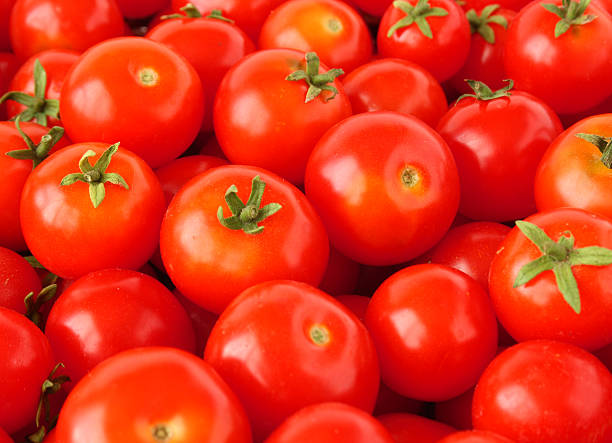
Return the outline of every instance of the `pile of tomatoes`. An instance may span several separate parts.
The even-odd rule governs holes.
[[[612,443],[612,2],[608,0],[405,0],[0,0],[0,277],[0,442],[89,443],[151,442],[382,443]]]

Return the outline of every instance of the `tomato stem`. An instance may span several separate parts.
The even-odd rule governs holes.
[[[471,9],[466,13],[466,17],[470,25],[471,32],[472,34],[477,33],[482,36],[485,41],[490,44],[495,44],[495,35],[494,31],[489,24],[494,23],[499,25],[506,29],[507,29],[508,23],[506,18],[500,15],[490,15],[500,7],[496,4],[491,4],[482,9],[480,16],[476,13],[475,9]]]
[[[323,90],[331,91],[333,95],[324,101],[328,101],[332,99],[337,95],[338,91],[334,86],[329,84],[333,82],[337,77],[345,73],[342,69],[335,68],[323,73],[319,73],[320,67],[320,62],[319,58],[315,52],[308,52],[305,57],[306,59],[306,71],[302,70],[295,71],[286,77],[286,80],[295,81],[305,80],[309,86],[306,96],[305,103],[308,103],[321,94]]]
[[[165,20],[177,18],[202,18],[202,14],[196,6],[191,3],[189,3],[179,9],[184,13],[176,13],[172,14],[164,15],[160,17],[161,20]]]
[[[574,135],[577,137],[583,139],[593,144],[599,149],[602,154],[601,161],[608,169],[612,169],[612,137],[606,137],[595,134],[583,133],[579,133]]]
[[[434,38],[429,24],[426,19],[427,17],[436,16],[444,16],[448,15],[448,11],[440,7],[436,7],[432,8],[429,4],[429,0],[418,0],[415,6],[406,1],[397,0],[393,2],[393,7],[400,10],[406,14],[405,16],[390,27],[387,33],[387,37],[389,38],[399,29],[410,26],[415,23],[423,35],[431,39]]]
[[[561,19],[556,23],[555,30],[555,38],[557,38],[568,31],[573,26],[577,26],[589,23],[596,19],[597,16],[590,14],[585,15],[584,13],[591,0],[580,0],[580,2],[569,0],[562,0],[561,8],[555,4],[542,3],[541,6],[545,8],[548,11],[558,16]]]
[[[502,80],[508,83],[506,86],[496,91],[492,91],[485,83],[470,79],[465,80],[474,92],[474,94],[464,94],[458,97],[455,103],[455,105],[464,98],[469,97],[485,101],[492,100],[498,98],[511,96],[510,90],[513,88],[513,80],[509,79]]]
[[[28,149],[20,150],[14,150],[5,153],[7,155],[15,159],[24,160],[32,160],[34,168],[40,164],[47,157],[49,152],[52,148],[64,135],[64,130],[62,127],[56,126],[50,129],[49,132],[42,137],[38,145],[34,144],[30,137],[21,129],[20,125],[21,117],[17,116],[15,120],[15,124],[18,131],[28,147]]]
[[[54,298],[57,292],[57,283],[52,283],[43,288],[35,298],[34,295],[34,291],[29,293],[25,296],[24,301],[26,308],[26,316],[38,327],[43,331],[42,319],[42,315],[40,312],[42,306]]]

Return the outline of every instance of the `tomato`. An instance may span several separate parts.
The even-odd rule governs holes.
[[[545,153],[541,160],[536,173],[534,187],[535,197],[537,206],[540,211],[569,206],[580,208],[612,218],[612,207],[609,203],[608,197],[612,191],[612,148],[608,149],[607,158],[604,156],[606,140],[602,140],[601,147],[586,140],[577,134],[592,134],[604,137],[612,137],[612,114],[591,116],[577,123],[557,137]]]
[[[115,0],[123,16],[127,18],[146,18],[163,9],[169,7],[170,3],[170,0]]]
[[[244,58],[229,70],[218,89],[214,107],[214,124],[216,137],[227,158],[233,163],[258,166],[269,170],[296,184],[302,183],[307,160],[315,144],[325,131],[338,122],[351,115],[350,103],[337,79],[333,79],[339,72],[328,70],[325,65],[320,66],[324,79],[322,87],[334,87],[338,92],[333,99],[333,91],[325,90],[306,103],[308,93],[317,89],[311,88],[305,79],[292,81],[286,77],[297,71],[319,72],[318,59],[313,54],[306,63],[304,52],[286,49],[270,49],[256,52]]]
[[[487,431],[477,430],[469,430],[451,434],[444,438],[438,441],[438,443],[515,443],[514,441],[495,433]]]
[[[365,319],[365,313],[367,309],[367,305],[369,304],[370,298],[365,296],[359,295],[345,294],[335,296],[335,299],[339,301],[348,308],[363,322]]]
[[[355,114],[365,112],[382,110],[395,111],[404,114],[414,115],[434,128],[439,120],[447,111],[447,102],[442,88],[435,78],[427,71],[415,63],[406,60],[389,58],[383,58],[364,64],[343,78],[342,82]]]
[[[260,441],[292,414],[305,406],[321,402],[338,401],[371,412],[374,406],[379,383],[379,375],[376,351],[365,326],[342,304],[323,292],[304,283],[286,280],[261,283],[246,290],[225,309],[212,329],[203,358],[215,368],[240,399],[250,419],[256,441]]]
[[[344,2],[333,0],[294,0],[282,4],[271,12],[263,24],[259,38],[259,49],[290,48],[306,52],[313,51],[317,53],[323,63],[349,72],[370,60],[373,51],[371,38],[366,23],[355,10]]]
[[[11,434],[25,426],[35,418],[42,385],[53,369],[55,362],[52,349],[46,337],[31,321],[21,314],[0,306],[0,342],[4,344],[0,348],[0,378],[3,382],[0,387],[0,428]]]
[[[410,443],[416,441],[420,443],[436,443],[445,436],[455,431],[455,429],[442,423],[427,418],[412,414],[406,413],[393,413],[376,417],[393,436],[393,440],[397,443]]]
[[[181,293],[205,309],[218,314],[243,290],[257,283],[277,279],[294,279],[318,286],[325,271],[329,253],[329,241],[322,223],[303,193],[281,178],[260,168],[235,165],[214,168],[192,179],[178,192],[170,204],[162,225],[160,246],[163,262],[168,274]],[[246,220],[242,230],[239,226],[229,227],[224,219],[243,212],[248,202],[248,207],[241,216]],[[247,210],[255,213],[247,218]],[[238,216],[230,220],[237,222]]]
[[[211,132],[213,128],[213,103],[219,85],[224,75],[231,67],[245,56],[255,50],[255,45],[247,35],[234,24],[213,18],[202,18],[186,16],[186,18],[166,20],[147,32],[145,37],[164,44],[186,58],[195,69],[200,79],[204,92],[205,108],[203,121],[200,130],[206,132]],[[203,45],[195,45],[194,41],[207,42]]]
[[[128,350],[115,355],[95,367],[71,392],[61,410],[56,430],[56,440],[63,443],[82,443],[84,434],[88,442],[96,443],[125,442],[198,442],[243,443],[252,441],[249,424],[242,407],[227,385],[208,364],[195,356],[179,349],[159,347],[146,347]]]
[[[611,372],[612,370],[612,343],[596,352],[594,355],[598,357]]]
[[[562,208],[537,213],[524,220],[537,227],[529,229],[515,227],[506,237],[492,262],[489,277],[489,291],[499,320],[512,337],[519,341],[539,338],[564,341],[591,350],[596,350],[612,342],[612,325],[609,320],[612,313],[612,294],[609,289],[612,284],[612,251],[612,220],[576,208]],[[608,255],[607,266],[594,266],[579,258],[581,248],[598,246],[608,249],[598,254]],[[538,275],[533,268],[522,269],[525,265],[537,259],[540,264]],[[598,255],[591,248],[581,252]],[[567,280],[575,280],[575,291],[571,291],[572,282]],[[531,239],[540,239],[537,246]],[[526,282],[526,276],[534,277]],[[549,251],[546,255],[541,251]]]
[[[516,442],[565,443],[585,442],[600,443],[612,441],[612,375],[593,355],[573,345],[547,340],[536,340],[517,344],[503,352],[493,360],[482,375],[476,387],[473,402],[473,422],[476,429],[492,431],[509,438]]]
[[[57,443],[56,436],[55,438],[56,432],[55,428],[54,428],[49,432],[47,433],[42,443]]]
[[[381,382],[378,395],[374,409],[373,415],[378,416],[385,414],[396,413],[405,413],[418,414],[424,412],[426,405],[424,402],[403,396],[392,390],[382,382]]]
[[[163,191],[154,173],[141,158],[125,148],[99,143],[77,143],[56,152],[35,169],[29,176],[24,186],[20,206],[20,217],[23,234],[29,249],[45,268],[64,278],[76,278],[92,271],[112,267],[137,269],[149,259],[157,246],[160,227],[165,208]],[[90,184],[77,180],[79,167],[83,173],[91,168],[84,180],[92,179]],[[116,174],[123,178],[124,183],[120,185]],[[99,180],[114,180],[103,185]],[[97,162],[105,152],[102,162]]]
[[[458,396],[443,402],[439,402],[435,404],[435,418],[439,421],[450,425],[458,429],[468,430],[472,429],[472,401],[474,390],[474,388],[470,388],[469,390]]]
[[[317,143],[308,161],[305,184],[306,195],[318,211],[326,227],[332,245],[349,258],[363,264],[384,265],[401,263],[417,256],[435,244],[448,229],[456,213],[459,194],[458,178],[453,158],[445,142],[426,124],[414,117],[397,113],[379,111],[352,116],[330,129]]]
[[[115,1],[107,0],[81,0],[76,2],[72,0],[16,0],[10,19],[10,38],[13,51],[20,59],[24,60],[37,53],[47,49],[68,49],[82,52],[97,43],[110,38],[124,35],[124,22],[120,11]]]
[[[15,73],[18,69],[20,65],[19,61],[15,55],[9,52],[0,52],[0,96],[5,95],[3,94],[9,90],[9,85]],[[3,121],[5,118],[3,110],[4,107],[0,107],[0,110]]]
[[[12,439],[10,437],[5,431],[0,428],[0,443],[14,443]],[[46,440],[45,441],[46,443]]]
[[[325,292],[331,295],[337,296],[341,294],[350,294],[355,290],[359,276],[360,268],[359,264],[349,259],[340,253],[334,248],[330,246],[330,251],[328,264],[326,270],[318,287]]]
[[[33,292],[35,296],[41,291],[41,284],[37,274],[30,264],[23,257],[9,249],[0,247],[0,306],[14,310],[22,314],[26,314],[26,307],[24,299],[28,293]]]
[[[385,57],[398,57],[414,62],[426,69],[440,82],[447,80],[453,76],[463,65],[468,55],[470,44],[470,28],[463,9],[453,0],[414,0],[408,1],[395,2],[388,7],[381,19],[377,35],[377,45],[379,54]]]
[[[506,91],[513,86],[511,82],[501,90],[493,92],[484,84],[475,81],[472,85],[476,94],[463,98],[442,117],[436,129],[448,144],[456,160],[461,186],[461,202],[458,211],[472,220],[501,221],[513,220],[532,214],[536,210],[533,192],[534,177],[539,162],[549,144],[563,130],[558,117],[547,105],[535,96],[519,91]]]
[[[434,264],[423,264],[408,267],[394,274],[381,285],[374,294],[366,312],[365,323],[374,341],[380,360],[382,380],[392,389],[407,397],[428,401],[443,401],[459,395],[475,384],[482,371],[493,357],[497,346],[497,326],[492,306],[487,294],[477,282],[465,274],[452,268]]]
[[[0,0],[0,51],[11,51],[11,46],[9,32],[9,27],[11,12],[13,7],[16,0]]]
[[[316,404],[302,408],[288,418],[266,439],[264,443],[289,443],[311,441],[315,441],[319,443],[335,443],[339,441],[349,441],[355,443],[391,443],[395,441],[387,430],[373,417],[360,409],[341,403],[328,402]]]
[[[612,84],[609,80],[612,76],[612,59],[600,54],[610,54],[612,50],[612,16],[607,13],[594,1],[585,8],[584,15],[595,15],[595,19],[584,24],[571,24],[574,17],[569,17],[564,20],[537,2],[531,2],[514,18],[508,30],[504,55],[504,62],[506,77],[515,80],[517,89],[537,95],[558,113],[569,114],[585,110],[598,104],[612,94]],[[577,2],[572,0],[559,13],[571,10],[579,11]],[[559,6],[560,2],[556,1],[551,4]],[[567,26],[559,28],[558,22]],[[575,18],[577,22],[585,16]],[[592,52],[592,48],[597,48],[596,52]],[[565,29],[562,34],[555,34]]]
[[[96,141],[110,143],[119,141],[141,157],[153,168],[161,166],[179,156],[192,142],[199,130],[203,116],[203,96],[201,83],[196,72],[185,59],[163,44],[139,37],[123,37],[102,42],[88,50],[73,67],[65,80],[61,93],[60,113],[67,133],[74,142]],[[155,135],[151,135],[151,128],[155,128]]]

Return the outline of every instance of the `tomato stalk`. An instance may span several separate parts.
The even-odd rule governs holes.
[[[509,83],[499,90],[493,91],[484,83],[476,80],[467,79],[465,80],[475,93],[473,94],[464,94],[458,97],[456,101],[455,100],[455,105],[464,98],[468,97],[472,97],[478,100],[486,101],[491,100],[502,97],[507,97],[511,95],[510,91],[513,87],[514,84],[512,79],[506,79],[502,81]]]
[[[50,129],[48,133],[43,136],[38,144],[34,144],[31,138],[21,129],[20,125],[21,117],[17,116],[15,120],[15,124],[18,131],[28,147],[28,149],[10,151],[5,153],[12,158],[22,160],[32,160],[34,168],[40,164],[47,156],[52,147],[61,139],[64,134],[64,130],[62,127],[56,126]]]
[[[411,26],[414,22],[422,33],[422,34],[431,39],[433,38],[432,32],[429,24],[426,19],[427,17],[436,16],[448,16],[448,11],[440,7],[436,7],[432,8],[429,4],[429,0],[418,0],[417,4],[413,7],[408,1],[394,1],[392,6],[407,14],[405,16],[390,27],[387,33],[387,37],[391,37],[398,29]]]
[[[466,17],[470,25],[471,34],[477,33],[482,36],[484,40],[490,44],[495,44],[495,35],[494,31],[489,24],[494,23],[499,25],[506,29],[507,29],[508,23],[507,19],[501,15],[490,15],[500,7],[496,3],[483,8],[479,16],[474,9],[470,9],[466,14]]]
[[[608,169],[612,169],[612,137],[605,137],[595,134],[581,133],[574,135],[579,138],[583,139],[593,144],[599,149],[602,154],[601,161]]]
[[[562,0],[562,5],[560,7],[554,4],[542,4],[540,5],[550,12],[558,16],[561,20],[558,21],[555,27],[555,38],[557,38],[569,30],[573,26],[583,25],[591,22],[597,18],[597,16],[590,14],[584,14],[585,11],[591,0],[580,0],[580,2],[569,0]]]
[[[331,69],[324,73],[319,73],[320,66],[320,62],[319,58],[315,52],[308,52],[306,55],[306,71],[302,70],[295,71],[286,77],[286,80],[295,81],[305,80],[309,86],[305,101],[306,104],[321,94],[323,90],[331,91],[333,95],[324,101],[328,101],[332,99],[337,95],[338,91],[334,86],[329,84],[333,82],[337,77],[344,74],[344,70],[337,68]]]
[[[179,13],[164,15],[160,18],[163,20],[178,18],[205,18],[216,19],[230,23],[234,23],[234,20],[224,17],[222,11],[218,9],[213,9],[207,16],[203,16],[197,7],[193,3],[189,3],[180,9],[184,14]]]

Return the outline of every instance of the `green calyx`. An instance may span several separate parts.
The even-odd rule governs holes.
[[[43,288],[35,298],[34,296],[34,292],[30,292],[25,296],[24,301],[26,308],[26,316],[38,327],[42,330],[42,314],[40,313],[42,306],[54,298],[57,292],[57,284],[53,283]]]
[[[476,98],[474,99],[485,101],[491,100],[502,97],[507,97],[511,96],[510,90],[513,88],[513,80],[509,79],[502,80],[508,83],[507,85],[500,89],[496,91],[492,91],[487,85],[482,82],[469,79],[465,80],[475,93],[473,94],[464,94],[458,97],[455,103],[455,105],[464,98],[469,97]]]
[[[161,20],[165,20],[177,18],[202,18],[202,14],[196,6],[189,2],[188,4],[179,9],[184,13],[177,13],[166,15],[161,16]]]
[[[50,129],[48,133],[43,136],[38,144],[35,144],[29,136],[21,129],[20,124],[21,117],[17,116],[15,120],[15,126],[29,149],[11,151],[4,153],[12,158],[19,160],[31,160],[33,163],[33,168],[39,165],[47,156],[52,147],[61,139],[64,134],[64,130],[62,127],[56,126]]]
[[[93,150],[88,150],[81,158],[79,162],[80,173],[72,173],[65,176],[59,184],[63,186],[71,185],[78,181],[89,184],[89,194],[92,203],[95,209],[101,204],[105,196],[105,183],[109,182],[112,184],[118,185],[128,190],[129,187],[123,178],[118,173],[109,173],[105,172],[109,165],[113,155],[116,153],[119,147],[119,142],[110,146],[100,157],[92,167],[88,158],[97,155]]]
[[[266,184],[261,180],[259,176],[255,176],[252,181],[252,185],[251,192],[246,205],[241,201],[237,194],[237,188],[234,184],[228,188],[225,194],[225,200],[233,216],[223,218],[223,209],[220,205],[217,212],[218,221],[225,227],[234,230],[242,230],[248,234],[257,234],[263,231],[264,227],[257,225],[283,207],[277,203],[270,203],[260,208]]]
[[[431,39],[433,38],[432,32],[429,24],[426,19],[432,16],[444,16],[448,15],[448,11],[439,7],[430,8],[429,0],[418,0],[415,6],[412,6],[409,2],[397,0],[393,2],[393,7],[399,9],[406,14],[405,16],[390,27],[387,33],[387,37],[390,37],[399,29],[410,26],[415,22],[422,34]]]
[[[490,44],[495,44],[495,34],[493,29],[491,28],[490,23],[494,23],[499,25],[506,29],[507,29],[508,23],[507,19],[500,15],[490,15],[499,8],[499,5],[493,4],[494,5],[489,5],[482,9],[480,17],[473,8],[466,13],[466,17],[470,25],[471,32],[472,34],[477,33],[482,36],[485,41]]]
[[[554,4],[544,3],[540,5],[550,12],[556,15],[560,18],[555,27],[555,38],[557,38],[569,30],[573,26],[583,25],[591,22],[597,18],[595,15],[584,13],[591,0],[580,0],[580,2],[569,0],[562,0],[562,4],[560,7]]]
[[[593,144],[599,149],[602,154],[601,161],[608,169],[612,169],[612,137],[606,137],[594,134],[582,133],[578,133],[574,135],[579,138],[583,139]]]
[[[18,91],[10,91],[4,94],[0,99],[0,104],[8,100],[13,100],[27,107],[28,108],[18,115],[22,121],[28,121],[35,120],[39,125],[47,126],[47,117],[59,118],[59,101],[55,99],[46,99],[45,94],[47,83],[47,76],[45,70],[37,58],[34,64],[33,77],[34,75],[34,96]]]
[[[286,80],[295,81],[305,80],[309,86],[306,96],[305,103],[308,103],[321,94],[325,90],[332,92],[332,96],[324,101],[329,101],[335,97],[338,91],[334,86],[329,84],[333,82],[337,77],[345,73],[342,69],[335,68],[323,73],[319,73],[320,66],[320,62],[319,58],[315,52],[308,52],[305,57],[306,59],[306,71],[302,70],[295,71],[286,77]]]
[[[564,299],[578,315],[581,310],[581,300],[576,280],[572,272],[572,267],[577,265],[606,266],[612,264],[612,250],[604,247],[594,246],[579,248],[574,247],[575,240],[571,232],[567,232],[555,242],[539,227],[532,223],[524,221],[517,221],[516,224],[518,228],[530,241],[536,245],[543,255],[537,259],[523,266],[519,271],[514,283],[515,288],[528,282],[543,272],[553,270],[557,285]]]

